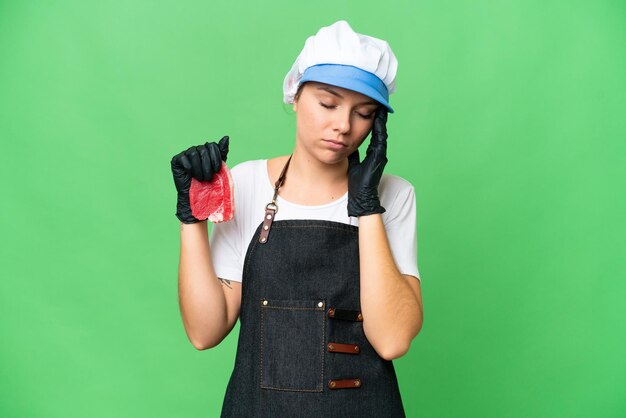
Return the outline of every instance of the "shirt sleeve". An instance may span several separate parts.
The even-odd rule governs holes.
[[[242,270],[241,235],[239,234],[237,220],[234,219],[230,221],[213,225],[210,240],[211,256],[213,264],[217,277],[224,279],[240,282],[242,281]]]
[[[233,179],[234,185],[235,210],[233,219],[227,222],[213,224],[210,239],[211,256],[214,268],[218,277],[223,279],[241,282],[243,274],[243,259],[245,255],[244,245],[243,245],[249,201],[246,191],[248,191],[248,183],[252,177],[249,172],[255,167],[251,164],[244,163],[231,168],[231,174]]]
[[[383,177],[386,183],[381,193],[381,203],[386,209],[383,219],[391,251],[395,262],[401,274],[414,276],[421,281],[417,263],[417,242],[416,219],[416,200],[414,188],[410,183],[403,179],[393,176]]]

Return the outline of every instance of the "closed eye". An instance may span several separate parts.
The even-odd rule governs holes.
[[[368,114],[364,114],[359,112],[355,112],[360,118],[368,120],[373,118],[374,112],[372,112]],[[322,102],[319,102],[319,104],[323,107],[327,109],[334,109],[338,106],[334,105],[328,105]]]

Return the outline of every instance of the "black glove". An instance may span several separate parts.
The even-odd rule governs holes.
[[[215,173],[219,171],[222,165],[222,161],[226,161],[229,148],[229,137],[225,136],[217,143],[213,142],[198,146],[193,146],[186,150],[174,156],[171,161],[171,166],[175,185],[178,193],[177,210],[176,215],[180,221],[187,224],[195,223],[203,221],[193,217],[189,199],[189,191],[192,177],[200,181],[210,181]]]
[[[379,213],[384,213],[385,209],[380,204],[378,193],[378,186],[386,163],[387,133],[386,127],[387,115],[387,108],[381,105],[376,112],[370,142],[364,160],[360,163],[358,149],[349,156],[348,183],[348,215],[354,217],[362,216]]]

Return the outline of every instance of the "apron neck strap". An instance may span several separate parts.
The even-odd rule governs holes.
[[[278,179],[275,184],[274,194],[272,200],[272,204],[276,205],[276,201],[278,194],[279,189],[284,183],[286,177],[286,173],[290,163],[293,154],[291,155],[290,155],[281,172]]]
[[[264,219],[259,237],[259,243],[264,244],[268,241],[270,229],[276,213],[278,209],[276,202],[278,195],[279,188],[283,185],[286,177],[286,173],[290,162],[292,157],[290,154],[289,158],[284,166],[278,179],[275,184],[274,194],[271,203],[266,204]]]

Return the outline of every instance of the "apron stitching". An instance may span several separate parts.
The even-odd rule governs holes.
[[[281,391],[298,392],[323,392],[323,389],[290,389],[280,388],[268,386],[260,386],[264,389],[269,389]]]
[[[260,311],[261,332],[259,336],[260,340],[260,379],[259,383],[260,387],[263,387],[263,365],[264,347],[263,343],[264,327],[264,318],[263,311],[262,307],[259,307]]]
[[[321,379],[320,384],[321,382],[322,393],[324,390],[324,380],[325,358],[325,352],[326,330],[325,312],[325,309],[327,305],[325,299],[324,302],[324,307],[321,317],[323,333],[321,355],[322,359],[321,364]]]
[[[311,308],[291,307],[286,307],[270,306],[266,306],[261,309],[275,309],[294,310],[303,310],[320,311],[324,311],[324,309],[322,308]],[[319,299],[315,299],[316,302]],[[314,302],[313,298],[311,301]]]
[[[276,224],[272,226],[275,228],[305,228],[303,227],[310,228],[317,228],[330,229],[348,232],[349,233],[358,233],[358,231],[352,231],[337,227],[328,226],[314,225],[282,225],[278,224],[277,226]],[[353,226],[351,225],[345,224],[348,226]]]

